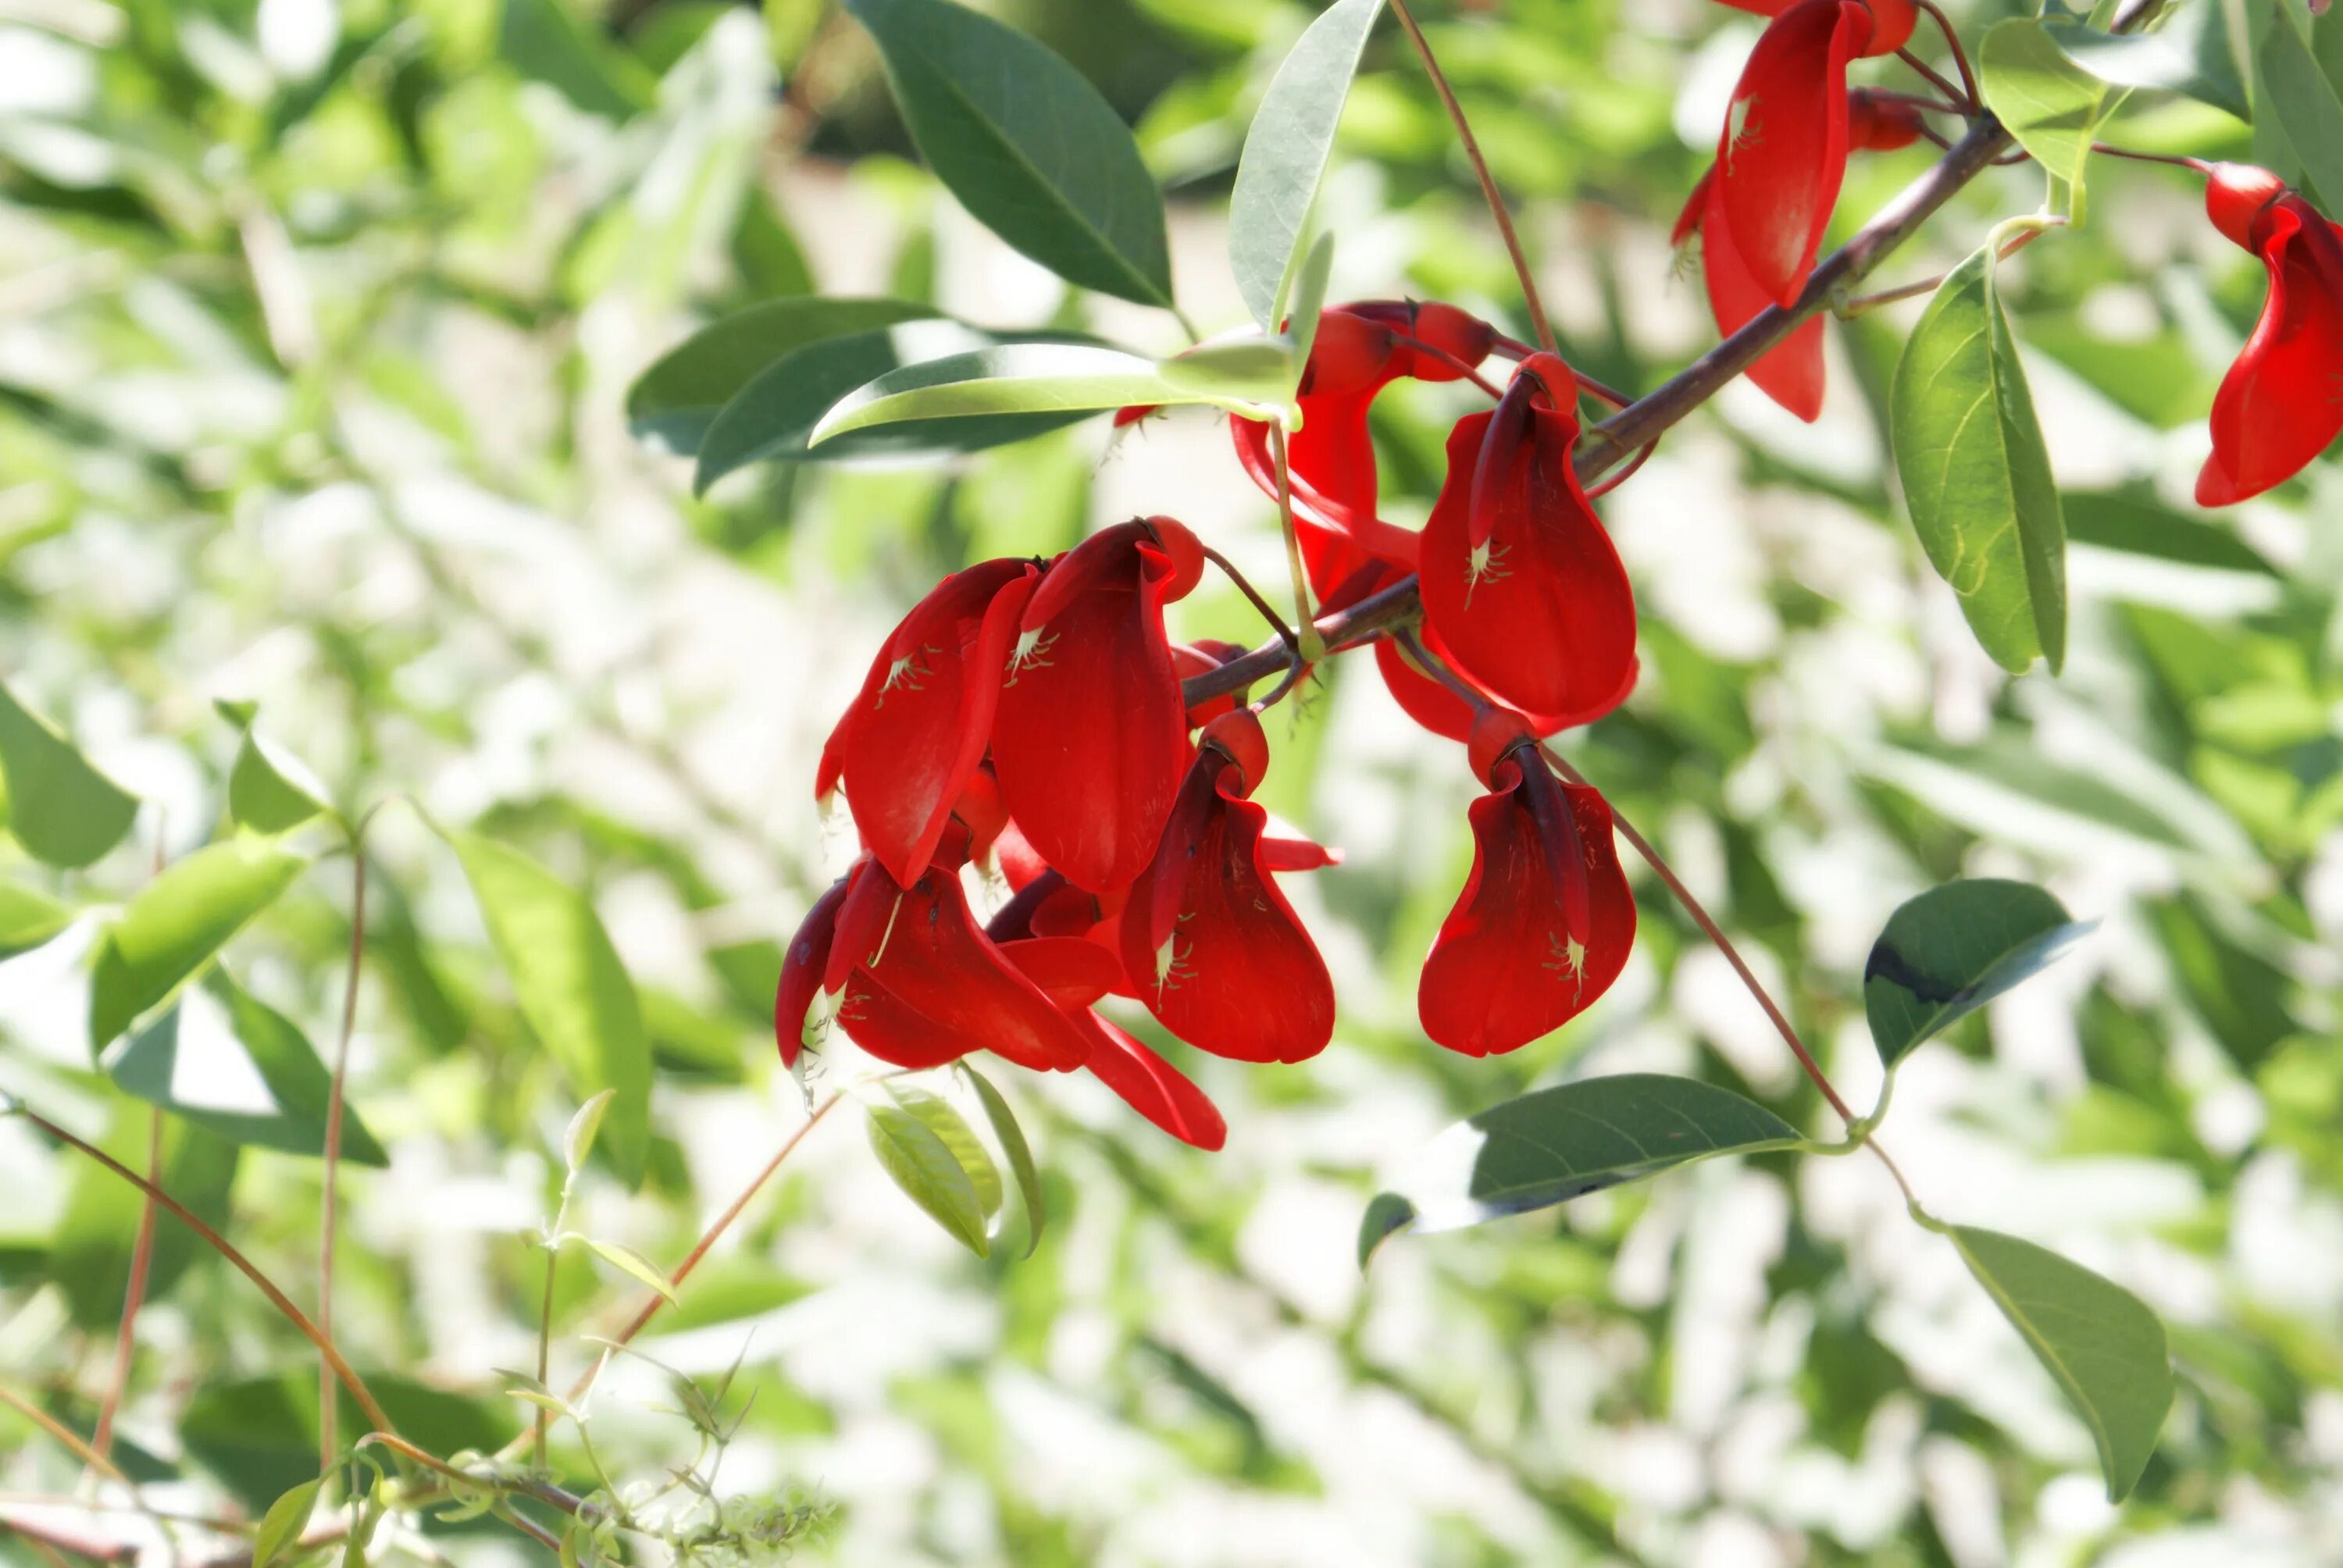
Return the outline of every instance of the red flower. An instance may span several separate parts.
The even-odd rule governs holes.
[[[1160,1055],[1105,1019],[1085,1010],[1072,1020],[1091,1041],[1091,1053],[1087,1065],[1093,1075],[1149,1121],[1180,1141],[1207,1151],[1218,1151],[1225,1143],[1226,1127],[1222,1115],[1202,1091]]]
[[[1187,735],[1180,684],[1163,626],[1162,606],[1190,591],[1202,573],[1201,548],[1191,532],[1168,518],[1117,524],[1053,561],[1027,602],[1007,656],[992,729],[992,759],[1003,801],[1034,849],[1072,884],[1101,893],[1131,882],[1150,860],[1187,759]]]
[[[817,777],[816,796],[826,796],[841,779],[861,840],[900,885],[917,879],[932,858],[949,816],[978,769],[993,722],[1001,669],[1038,573],[1030,562],[999,558],[946,578],[908,614],[873,659],[862,689],[826,742]]]
[[[1318,1053],[1332,1037],[1335,1000],[1323,960],[1272,877],[1263,833],[1268,814],[1246,798],[1266,770],[1267,747],[1257,717],[1242,709],[1209,725],[1163,831],[1155,860],[1132,889],[1120,924],[1123,967],[1150,1011],[1176,1036],[1214,1054],[1252,1061],[1298,1061]]]
[[[1420,578],[1427,627],[1455,665],[1476,684],[1514,708],[1564,723],[1583,722],[1615,703],[1634,669],[1635,621],[1632,593],[1624,568],[1577,480],[1569,455],[1578,434],[1574,376],[1560,359],[1540,353],[1524,361],[1494,413],[1466,416],[1451,431],[1445,482],[1423,531]]]
[[[2207,192],[2207,215],[2225,236],[2259,256],[2268,270],[2268,290],[2258,323],[2217,391],[2209,417],[2213,447],[2197,482],[2196,499],[2202,506],[2227,505],[2259,494],[2299,472],[2343,431],[2343,232],[2266,170],[2223,163],[2213,167]]]
[[[1599,998],[1618,976],[1633,942],[1636,912],[1615,854],[1609,809],[1598,791],[1557,780],[1516,717],[1494,712],[1476,727],[1471,758],[1491,790],[1469,809],[1476,851],[1473,868],[1431,950],[1419,981],[1419,1017],[1429,1038],[1448,1049],[1476,1057],[1510,1051],[1554,1030]]]

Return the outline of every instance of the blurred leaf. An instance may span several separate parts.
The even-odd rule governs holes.
[[[136,896],[100,939],[93,969],[89,1018],[91,1050],[100,1051],[136,1018],[161,1002],[210,963],[235,935],[274,903],[308,862],[307,858],[268,841],[239,839],[208,845],[168,867]]]
[[[1228,246],[1238,288],[1259,325],[1271,333],[1281,331],[1296,275],[1305,253],[1303,241],[1343,106],[1368,36],[1382,14],[1383,0],[1339,0],[1314,20],[1280,65],[1249,128],[1231,197]]]
[[[2055,675],[2063,664],[2066,615],[2063,523],[2038,422],[1996,290],[1990,245],[1969,256],[1944,280],[1914,330],[1896,369],[1891,401],[1891,433],[1896,465],[1913,521],[1933,565],[1953,588],[1979,644],[2004,668],[2021,673],[2041,654]]]
[[[577,1233],[569,1238],[580,1243],[595,1254],[654,1292],[670,1304],[676,1300],[675,1292],[665,1276],[641,1254],[622,1244]]]
[[[518,1007],[538,1040],[555,1056],[576,1093],[613,1091],[600,1147],[612,1170],[629,1185],[640,1181],[649,1144],[650,1049],[631,981],[592,906],[584,896],[521,852],[473,833],[447,834],[468,878],[494,945],[507,970]]]
[[[615,1091],[606,1089],[588,1098],[573,1116],[565,1131],[563,1151],[566,1169],[573,1178],[582,1170],[590,1152]]]
[[[232,1142],[312,1157],[322,1157],[331,1098],[331,1073],[298,1027],[214,970],[191,1013],[188,997],[151,1021],[107,1065],[108,1073],[122,1091],[179,1116]],[[351,1162],[379,1168],[388,1165],[388,1156],[353,1108],[344,1105],[341,1156]],[[216,1002],[216,1014],[204,1004]]]
[[[317,1380],[312,1368],[255,1379],[206,1379],[182,1410],[178,1429],[187,1454],[215,1475],[255,1513],[265,1510],[287,1491],[317,1478],[318,1452]],[[520,1431],[520,1421],[501,1395],[477,1397],[429,1386],[404,1375],[359,1366],[359,1372],[402,1436],[437,1455],[495,1452]],[[339,1430],[347,1433],[367,1431],[363,1416],[346,1391],[339,1394]]]
[[[2030,883],[1973,878],[1935,888],[1905,902],[1894,912],[1872,949],[1865,968],[1864,996],[1870,1029],[1882,1062],[1891,1070],[1914,1048],[2037,972],[2093,926],[2075,921],[2054,896]]]
[[[655,86],[648,71],[594,33],[559,0],[503,0],[498,43],[498,54],[523,75],[555,88],[582,111],[609,118],[625,119],[650,105]]]
[[[108,1328],[121,1314],[146,1194],[116,1172],[77,1155],[51,1242],[47,1271],[65,1293],[75,1323],[90,1330]],[[118,1101],[105,1136],[92,1141],[128,1169],[145,1176],[149,1171],[149,1141],[156,1118],[161,1117],[161,1156],[158,1186],[216,1231],[226,1225],[239,1151],[235,1144],[138,1102]],[[146,1287],[149,1301],[165,1296],[197,1259],[209,1255],[208,1246],[173,1215],[157,1210]],[[315,1473],[314,1443],[309,1456],[311,1474]]]
[[[819,453],[808,450],[814,427],[839,400],[896,369],[1002,343],[1068,343],[1069,335],[1054,333],[988,334],[937,318],[812,343],[788,353],[754,377],[713,418],[699,441],[693,488],[701,494],[725,475],[757,461],[830,461],[852,457],[970,451],[1026,438],[1087,417],[1081,412],[914,420],[828,441]]]
[[[321,1478],[315,1478],[290,1490],[272,1503],[261,1521],[252,1547],[251,1568],[269,1568],[297,1539],[312,1514],[323,1483]]]
[[[631,430],[639,437],[659,441],[679,455],[695,454],[719,411],[758,375],[792,351],[809,343],[860,334],[900,322],[933,317],[932,307],[889,299],[802,297],[770,301],[725,317],[703,327],[657,360],[630,386],[625,406]]]
[[[2081,212],[2083,183],[2094,133],[2110,106],[2108,86],[2066,56],[2043,20],[2012,17],[1987,29],[1976,55],[1980,90],[1987,108],[2047,173],[2073,187],[2077,218]]]
[[[13,881],[0,881],[0,960],[41,946],[64,930],[72,922],[72,911],[44,893]]]
[[[2062,511],[2071,542],[2151,557],[2182,565],[2270,577],[2278,575],[2272,565],[2247,542],[2223,526],[2167,508],[2149,498],[2104,493],[2070,493],[2062,497]]]
[[[1657,1074],[1624,1074],[1587,1079],[1529,1093],[1483,1111],[1445,1130],[1411,1161],[1407,1177],[1371,1201],[1358,1240],[1363,1269],[1383,1241],[1396,1231],[1441,1231],[1550,1206],[1712,1155],[1788,1147],[1801,1141],[1797,1131],[1762,1107],[1733,1092],[1698,1081]]]
[[[926,1118],[900,1104],[875,1101],[866,1103],[868,1138],[882,1167],[898,1186],[944,1229],[981,1259],[989,1255],[986,1211],[974,1175]],[[997,1173],[993,1178],[996,1204],[999,1190]]]
[[[972,1087],[1014,1176],[1028,1221],[1028,1239],[1024,1255],[1030,1259],[1037,1246],[1046,1224],[1046,1211],[1041,1179],[1029,1144],[1009,1104],[995,1087],[964,1058],[957,1064]]]
[[[898,106],[930,169],[971,214],[1016,248],[1074,284],[1145,304],[1170,306],[1172,283],[1161,200],[1128,127],[1091,84],[1051,50],[996,21],[948,0],[847,0],[847,7],[878,41]]]
[[[2110,1503],[2119,1503],[2130,1493],[2152,1453],[2173,1393],[2164,1325],[2138,1298],[2095,1273],[2021,1239],[1977,1228],[1951,1226],[1947,1231],[1971,1271],[2053,1377],[2088,1426],[2097,1445]]]
[[[2338,100],[2337,84],[2322,68],[2313,46],[2311,19],[2298,10],[2298,0],[2274,0],[2259,48],[2257,63],[2264,89],[2258,98],[2267,110],[2264,119],[2285,137],[2325,213],[2343,212],[2343,100]]]
[[[2101,82],[2121,87],[2179,92],[2248,122],[2253,118],[2245,76],[2232,43],[2228,20],[2233,0],[2190,0],[2157,31],[2119,35],[2104,32],[2066,16],[2045,17],[2042,29],[2066,59]]]
[[[97,772],[52,723],[20,704],[5,683],[0,683],[0,778],[5,778],[8,829],[29,853],[52,865],[67,868],[87,867],[112,848],[128,829],[138,808],[136,799]]]
[[[246,728],[228,780],[228,810],[234,822],[265,834],[280,834],[330,810],[324,789],[310,770],[297,759],[282,752],[254,728]]]

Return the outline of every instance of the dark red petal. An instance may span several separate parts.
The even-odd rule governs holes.
[[[1288,445],[1291,498],[1297,518],[1351,542],[1372,557],[1400,562],[1412,568],[1416,559],[1416,535],[1380,520],[1375,515],[1371,446],[1366,434],[1365,400],[1358,400],[1355,414],[1338,399],[1323,407],[1313,399],[1303,402],[1304,427]],[[1241,464],[1264,495],[1274,498],[1278,490],[1266,424],[1232,415],[1231,432]],[[1321,455],[1320,442],[1337,453],[1354,444],[1366,458],[1337,461]],[[1299,443],[1314,424],[1320,434],[1312,438],[1312,458],[1305,465]],[[1318,487],[1321,477],[1334,487],[1332,492]]]
[[[1207,1151],[1218,1151],[1225,1143],[1226,1127],[1221,1114],[1198,1087],[1151,1049],[1095,1013],[1082,1012],[1072,1020],[1087,1038],[1091,1050],[1085,1066],[1106,1086],[1157,1127],[1182,1141]]]
[[[1166,858],[1135,885],[1121,927],[1124,970],[1151,1011],[1174,1035],[1214,1054],[1252,1061],[1298,1061],[1318,1053],[1330,1040],[1335,1014],[1332,982],[1314,945],[1262,864],[1260,846],[1267,812],[1229,791],[1230,769],[1224,769],[1192,857],[1186,859],[1169,934],[1158,940],[1152,934],[1157,883],[1182,871],[1182,862]]]
[[[1448,1049],[1475,1057],[1507,1052],[1551,1032],[1600,997],[1619,974],[1633,942],[1636,912],[1615,854],[1608,806],[1594,789],[1563,786],[1588,885],[1590,936],[1574,951],[1536,817],[1517,784],[1476,799],[1469,812],[1476,847],[1473,869],[1426,960],[1419,984],[1419,1017],[1429,1038]]]
[[[957,876],[933,870],[903,893],[875,948],[854,954],[858,968],[847,985],[850,992],[864,987],[887,993],[954,1039],[962,1050],[984,1049],[1037,1070],[1080,1066],[1086,1048],[1046,994],[1017,970],[975,924]],[[864,1043],[850,1015],[840,1012],[850,1035]],[[866,883],[884,874],[866,871]]]
[[[1751,276],[1769,297],[1786,306],[1795,299],[1812,268],[1840,188],[1848,150],[1847,62],[1871,36],[1872,15],[1858,0],[1801,0],[1781,13],[1758,41],[1735,92],[1718,151],[1718,185],[1727,221]]]
[[[928,864],[947,819],[981,758],[994,716],[1001,668],[1037,574],[1028,562],[995,559],[947,578],[905,618],[874,659],[863,688],[826,745],[821,784],[841,778],[861,839],[900,884],[916,879]]]
[[[1477,553],[1468,538],[1467,498],[1490,414],[1471,415],[1459,421],[1448,439],[1448,474],[1423,534],[1420,585],[1427,624],[1452,662],[1477,686],[1526,713],[1565,717],[1599,710],[1633,675],[1635,640],[1634,596],[1619,557],[1581,490],[1568,458],[1577,423],[1563,409],[1535,408],[1532,413],[1534,450],[1516,486],[1501,497],[1486,548]]]
[[[2201,506],[2227,505],[2258,495],[2292,477],[2319,455],[2343,430],[2343,238],[2298,196],[2286,196],[2270,206],[2257,225],[2270,286],[2259,321],[2216,395],[2209,419],[2214,447],[2197,480],[2196,498]]]
[[[1720,334],[1728,337],[1774,302],[1752,275],[1734,243],[1714,184],[1710,185],[1706,214],[1701,223],[1703,278]],[[1823,353],[1823,318],[1819,314],[1805,320],[1752,365],[1747,373],[1751,381],[1788,411],[1811,424],[1821,413],[1825,384]]]
[[[1064,1011],[1085,1009],[1106,995],[1124,990],[1122,970],[1113,954],[1101,945],[1077,936],[1041,936],[1001,944],[1001,955]]]
[[[868,1054],[892,1066],[915,1070],[944,1066],[970,1053],[975,1044],[877,985],[867,972],[858,970],[850,977],[837,1013],[837,1024]]]
[[[1919,139],[1926,123],[1919,108],[1906,100],[1884,97],[1874,89],[1857,87],[1849,91],[1849,146],[1852,150],[1891,151],[1907,147]]]
[[[838,912],[850,890],[851,872],[827,890],[809,911],[788,946],[777,987],[774,1019],[775,1036],[782,1065],[793,1068],[801,1050],[819,1042],[807,1038],[807,1025],[823,980],[832,946]]]
[[[1126,885],[1150,860],[1188,757],[1185,713],[1162,620],[1162,591],[1172,568],[1142,522],[1105,529],[1053,564],[1029,602],[1008,665],[993,726],[993,762],[1004,800],[1032,849],[1071,882],[1097,892]]]

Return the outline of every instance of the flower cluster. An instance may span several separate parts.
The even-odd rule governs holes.
[[[775,1010],[780,1054],[791,1065],[832,1021],[870,1055],[904,1069],[937,1067],[980,1050],[1037,1070],[1088,1070],[1161,1128],[1202,1148],[1224,1141],[1222,1119],[1190,1080],[1097,1010],[1109,996],[1137,1003],[1172,1035],[1212,1054],[1251,1062],[1295,1062],[1318,1053],[1332,1038],[1336,1003],[1327,967],[1276,879],[1333,863],[1330,850],[1276,832],[1253,796],[1271,762],[1260,711],[1292,684],[1255,702],[1224,690],[1191,704],[1182,686],[1243,650],[1170,641],[1163,609],[1195,588],[1212,554],[1182,523],[1159,516],[1112,526],[1052,560],[992,559],[946,578],[896,627],[823,749],[816,794],[844,793],[861,853],[809,914],[787,950]],[[1471,807],[1473,865],[1423,970],[1418,1012],[1430,1039],[1473,1056],[1513,1050],[1555,1029],[1600,996],[1623,968],[1636,922],[1603,797],[1557,776],[1538,739],[1616,707],[1635,681],[1635,615],[1626,574],[1572,466],[1581,384],[1566,365],[1446,306],[1368,301],[1323,312],[1296,397],[1302,411],[1282,476],[1309,585],[1331,613],[1415,575],[1423,621],[1373,640],[1378,668],[1403,708],[1433,732],[1461,741],[1485,795]],[[1454,425],[1442,494],[1420,533],[1380,521],[1368,408],[1381,389],[1402,378],[1473,382],[1496,401]],[[1273,495],[1281,484],[1266,427],[1232,418],[1239,460]],[[986,918],[971,905],[967,867],[995,870],[1010,895]],[[1514,362],[1502,387],[1482,376],[1493,357]]]
[[[2207,214],[2222,235],[2263,260],[2269,287],[2258,322],[2218,390],[2209,417],[2213,447],[2197,480],[2195,498],[2201,506],[2227,505],[2256,496],[2296,475],[2343,432],[2343,231],[2270,173],[2250,166],[2217,164],[2207,170]]]

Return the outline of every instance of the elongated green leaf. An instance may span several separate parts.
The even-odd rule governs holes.
[[[331,1073],[297,1026],[231,981],[223,970],[215,969],[200,990],[183,993],[181,1001],[132,1036],[126,1047],[107,1062],[107,1071],[121,1090],[183,1118],[232,1142],[313,1157],[323,1155],[331,1096]],[[388,1156],[352,1106],[344,1105],[341,1155],[352,1162],[373,1167],[387,1166]]]
[[[146,1197],[138,1188],[96,1162],[77,1158],[49,1249],[48,1271],[64,1291],[75,1322],[95,1330],[114,1324],[120,1316]],[[161,1188],[215,1230],[226,1224],[239,1151],[236,1146],[177,1118],[162,1116]],[[206,1243],[167,1213],[158,1214],[150,1253],[147,1289],[150,1301],[165,1296],[197,1259],[212,1255]],[[135,1101],[120,1101],[104,1137],[93,1141],[109,1155],[142,1176],[149,1169],[149,1138],[158,1111]],[[309,1459],[314,1474],[316,1455],[313,1442]]]
[[[651,1290],[671,1304],[676,1299],[674,1291],[665,1275],[639,1253],[622,1244],[579,1234],[574,1234],[564,1239],[574,1241]]]
[[[2338,85],[2323,69],[2313,45],[2310,17],[2301,13],[2294,0],[2275,0],[2258,54],[2265,118],[2288,142],[2323,211],[2343,211],[2343,100],[2339,100]],[[2336,25],[2332,17],[2320,21],[2322,28]]]
[[[1307,28],[1273,76],[1247,134],[1230,204],[1229,254],[1238,286],[1256,321],[1270,333],[1280,330],[1286,303],[1305,251],[1303,241],[1341,116],[1367,38],[1382,13],[1383,0],[1338,0]]]
[[[2063,663],[2066,615],[2063,519],[2029,391],[1996,295],[1990,247],[1973,254],[1943,281],[1905,348],[1891,389],[1891,436],[1899,476],[1916,531],[1935,568],[1953,587],[1979,644],[2004,668],[2021,672],[2042,654],[2055,675]]]
[[[32,856],[52,865],[75,869],[94,862],[123,837],[136,815],[137,800],[98,772],[52,723],[20,704],[4,683],[0,685],[0,778],[5,778],[8,829]]]
[[[2119,1502],[2131,1492],[2154,1449],[2173,1393],[2165,1329],[2151,1310],[2128,1292],[2056,1254],[2016,1237],[1976,1228],[1954,1226],[1949,1232],[1966,1264],[2055,1380],[2090,1429],[2098,1450],[2110,1502]]]
[[[1423,1151],[1403,1180],[1371,1202],[1358,1241],[1362,1267],[1386,1236],[1403,1228],[1435,1232],[1549,1206],[1715,1154],[1785,1147],[1800,1141],[1796,1130],[1762,1107],[1728,1091],[1689,1079],[1654,1074],[1624,1074],[1588,1079],[1533,1092],[1491,1108],[1448,1128]]]
[[[498,54],[520,74],[552,87],[586,113],[624,119],[650,103],[656,86],[646,69],[598,36],[559,0],[503,0],[498,39]]]
[[[1024,1256],[1031,1258],[1046,1225],[1046,1212],[1042,1188],[1031,1148],[1008,1102],[991,1083],[963,1059],[958,1065],[973,1088],[1016,1181],[1028,1220],[1028,1237]]]
[[[2020,17],[1999,22],[1986,33],[1977,55],[1979,85],[1987,107],[2046,172],[2075,188],[2078,213],[2083,182],[2094,132],[2111,106],[2109,85],[2068,58],[2040,20]]]
[[[2229,25],[2230,0],[2188,0],[2156,32],[2117,35],[2093,28],[2067,17],[2045,17],[2045,33],[2067,60],[2104,84],[2120,87],[2177,92],[2249,122],[2253,117],[2246,79]]]
[[[307,859],[269,841],[242,839],[209,845],[169,867],[136,897],[101,940],[93,970],[90,1016],[91,1050],[99,1051],[136,1018],[161,1002],[209,965],[227,941],[277,899],[307,863]]]
[[[1868,1021],[1883,1064],[1892,1069],[1916,1046],[2037,972],[2092,927],[2074,920],[2056,897],[2026,882],[1976,878],[1952,882],[1916,896],[1896,910],[1871,950],[1865,970],[1864,991]]]
[[[906,321],[934,317],[933,307],[906,301],[879,298],[809,297],[772,300],[725,317],[697,332],[655,362],[630,387],[625,406],[631,430],[639,437],[658,440],[678,454],[695,454],[718,413],[763,371],[795,350],[810,343],[866,333]]]
[[[787,353],[758,374],[717,413],[699,443],[694,488],[702,494],[721,477],[757,461],[825,461],[879,455],[900,456],[970,451],[1031,437],[1085,417],[1085,413],[1021,413],[992,417],[909,420],[827,441],[818,453],[808,448],[815,426],[838,401],[890,371],[1004,343],[1065,343],[1067,334],[988,334],[949,321],[930,318],[815,342]]]
[[[809,438],[814,447],[846,433],[910,420],[940,420],[1011,414],[1095,412],[1133,405],[1206,405],[1254,411],[1262,397],[1276,397],[1278,387],[1263,376],[1272,367],[1272,353],[1202,351],[1187,362],[1156,362],[1111,348],[1080,345],[1029,344],[982,349],[891,370],[844,397],[823,417]],[[1228,345],[1212,350],[1251,350],[1254,346]]]
[[[266,834],[282,833],[330,810],[326,789],[304,763],[276,747],[255,729],[246,728],[231,769],[228,787],[228,807],[231,819],[240,826]]]
[[[926,1124],[941,1141],[970,1178],[981,1211],[988,1222],[999,1213],[1005,1195],[1000,1173],[990,1154],[964,1120],[951,1105],[932,1091],[896,1081],[888,1086],[894,1102]]]
[[[251,1568],[270,1568],[298,1538],[313,1513],[323,1478],[317,1478],[291,1489],[271,1503],[259,1526],[253,1543]]]
[[[881,1165],[897,1185],[950,1233],[980,1258],[989,1255],[986,1214],[975,1181],[951,1148],[925,1120],[894,1102],[874,1101],[867,1105],[867,1131],[870,1144]]]
[[[606,1089],[589,1097],[573,1115],[565,1131],[563,1151],[566,1170],[573,1179],[583,1168],[590,1153],[614,1092]]]
[[[515,999],[533,1032],[558,1061],[574,1091],[585,1097],[607,1089],[613,1092],[597,1148],[623,1181],[639,1181],[649,1144],[650,1049],[633,985],[593,908],[584,896],[523,853],[473,833],[449,833],[447,837],[467,873],[491,939],[510,979]]]
[[[1013,246],[1074,284],[1147,304],[1170,305],[1172,284],[1162,202],[1129,129],[1093,86],[1054,53],[1011,28],[950,0],[848,0],[847,7],[876,39],[904,119],[930,167],[970,213]]]
[[[65,930],[72,919],[72,911],[44,893],[14,881],[0,881],[0,960],[43,945]]]

